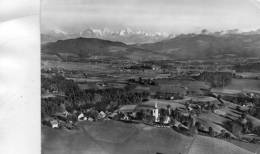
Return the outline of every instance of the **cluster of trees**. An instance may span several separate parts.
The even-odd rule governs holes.
[[[64,101],[64,98],[56,97],[52,97],[50,98],[42,99],[41,102],[41,110],[42,116],[47,115],[52,115],[60,111],[61,107],[61,105]]]
[[[127,80],[130,82],[137,83],[143,85],[154,85],[155,86],[159,84],[154,80],[152,79],[144,79],[141,77],[137,78],[139,79],[131,79]]]
[[[141,64],[137,65],[133,65],[125,68],[128,69],[134,69],[141,70],[148,69],[152,69],[152,66],[148,64]]]
[[[235,120],[228,120],[223,123],[224,127],[229,131],[233,133],[235,135],[240,136],[241,132],[243,134],[249,134],[253,133],[259,136],[260,136],[260,127],[258,126],[254,126],[253,122],[249,119],[247,118],[247,114],[243,113],[239,119]],[[255,140],[253,136],[252,138],[248,137],[250,138],[242,138],[244,139],[254,143]]]
[[[97,90],[91,89],[82,91],[78,93],[77,94],[76,99],[72,100],[69,101],[72,102],[77,102],[75,105],[80,109],[86,109],[84,108],[94,107],[96,110],[101,111],[112,111],[116,109],[120,106],[123,105],[132,104],[136,104],[141,103],[143,99],[146,99],[149,95],[149,93],[145,92],[135,92],[126,88],[111,88],[107,89]]]
[[[259,72],[260,70],[260,63],[250,63],[248,64],[242,65],[238,65],[234,66],[234,69],[239,72]]]
[[[121,105],[132,104],[136,104],[141,103],[143,99],[147,99],[150,93],[146,92],[137,92],[133,91],[131,87],[119,88],[114,88],[98,90],[93,89],[85,90],[81,90],[76,83],[71,80],[68,80],[61,76],[57,75],[52,78],[42,78],[42,88],[46,89],[51,88],[54,84],[58,90],[63,91],[66,97],[42,98],[42,104],[41,102],[42,113],[49,115],[53,114],[58,111],[61,103],[64,103],[67,111],[72,112],[75,110],[77,111],[81,111],[86,109],[93,108],[98,111],[112,111],[116,109]]]
[[[252,97],[242,94],[234,96],[222,96],[223,99],[231,102],[235,104],[237,104],[241,106],[246,105],[250,105],[247,107],[249,107],[246,112],[251,115],[255,117],[260,119],[260,98],[259,96],[255,97],[252,98]],[[239,106],[237,109],[240,110],[241,110]]]
[[[210,83],[212,87],[220,87],[228,85],[231,81],[232,79],[232,73],[230,72],[204,72],[200,74],[201,75],[195,78],[202,81],[205,81]]]
[[[161,99],[171,100],[172,99],[183,99],[183,95],[178,92],[174,93],[160,92],[158,90],[154,96],[154,98]]]
[[[41,79],[41,89],[43,90],[47,90],[52,91],[56,90],[60,92],[64,92],[66,96],[68,96],[72,95],[74,98],[76,95],[80,90],[78,86],[73,80],[69,80],[58,74],[56,74],[50,78],[46,78],[42,76]]]

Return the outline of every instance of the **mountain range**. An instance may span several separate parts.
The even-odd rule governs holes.
[[[65,40],[61,40],[54,42],[47,43],[42,45],[42,52],[55,53],[59,52],[66,53],[71,53],[76,54],[80,57],[100,56],[104,56],[116,58],[125,58],[133,60],[156,60],[179,59],[202,59],[213,58],[236,57],[260,57],[260,34],[254,33],[249,33],[245,34],[241,33],[235,34],[192,34],[180,35],[171,39],[168,39],[153,43],[138,44],[130,45],[120,42],[111,41],[95,38],[83,38],[83,37]]]
[[[87,28],[80,32],[76,33],[71,33],[63,31],[59,29],[57,29],[44,33],[41,34],[41,42],[43,43],[54,42],[58,40],[62,40],[76,38],[80,37],[89,38],[97,38],[107,40],[115,41],[119,41],[123,42],[127,44],[135,44],[140,43],[138,44],[145,43],[151,43],[161,41],[165,39],[173,38],[175,36],[172,34],[168,34],[159,32],[151,33],[146,32],[141,30],[133,30],[129,28],[121,29],[116,31],[107,28],[101,29]]]
[[[222,35],[204,34],[196,34],[180,35],[172,39],[160,41],[160,42],[145,44],[139,45],[140,48],[151,50],[163,54],[168,55],[173,58],[175,57],[178,58],[223,58],[223,56],[240,57],[251,57],[260,56],[260,34],[243,34],[237,33],[239,34],[226,34]]]
[[[139,48],[133,45],[128,45],[124,43],[98,39],[94,38],[77,38],[75,39],[61,40],[54,42],[47,43],[42,45],[42,52],[48,54],[53,54],[57,55],[66,54],[74,55],[74,57],[77,57],[82,59],[87,58],[95,57],[112,59],[115,58],[125,59],[138,60],[148,60],[155,59],[153,60],[169,59],[164,55],[162,55],[146,49]]]

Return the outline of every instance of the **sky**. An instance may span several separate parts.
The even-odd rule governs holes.
[[[116,30],[122,29],[128,27],[130,28],[143,30],[149,32],[162,32],[178,34],[181,33],[189,33],[201,31],[201,29],[207,29],[210,31],[218,31],[232,29],[238,29],[244,31],[254,30],[260,28],[260,0],[41,0],[41,28],[43,32],[55,29],[61,29],[59,30],[78,32],[90,27],[95,28],[108,28]]]

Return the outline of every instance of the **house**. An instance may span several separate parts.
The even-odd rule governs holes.
[[[137,105],[124,105],[120,107],[118,111],[124,113],[129,114],[133,113]]]
[[[53,129],[54,128],[59,128],[59,125],[58,120],[54,119],[55,120],[51,120],[50,123]]]
[[[106,113],[105,113],[102,111],[100,111],[98,115],[98,119],[102,119],[106,117]]]
[[[122,120],[126,120],[126,121],[130,120],[128,116],[125,114],[124,115],[122,118]]]
[[[83,118],[85,118],[83,113],[80,113],[78,116],[78,120],[81,121],[85,119]]]
[[[166,117],[165,115],[165,118],[163,122],[165,124],[169,124],[171,122],[171,118],[167,115]]]
[[[89,117],[87,117],[87,120],[91,122],[95,121],[94,120],[93,118]]]
[[[214,109],[214,113],[215,113],[222,116],[226,116],[226,112],[221,110],[216,109],[215,111]]]
[[[110,116],[107,116],[111,119],[113,119],[118,116],[118,113],[116,112],[114,112],[108,115]]]
[[[65,110],[63,113],[63,114],[66,118],[67,116],[68,118],[69,112]]]

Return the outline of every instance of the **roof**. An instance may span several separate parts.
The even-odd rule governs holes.
[[[58,121],[56,120],[51,120],[50,122],[52,125],[57,124],[58,124]]]
[[[119,110],[119,111],[124,112],[130,112],[134,110],[135,110],[135,109],[137,105],[124,105],[120,107]]]
[[[188,97],[186,97],[186,99],[191,100],[194,102],[213,102],[218,101],[216,98],[207,96],[191,96],[193,97],[190,96]]]
[[[151,107],[149,108],[153,107],[154,108],[156,102],[157,104],[158,108],[167,108],[167,107],[169,104],[172,109],[173,109],[181,107],[185,107],[181,104],[176,102],[177,101],[169,100],[153,99],[150,100],[145,102],[144,102],[141,104],[137,106],[137,108],[144,107]]]
[[[212,89],[212,92],[220,94],[229,94],[233,95],[241,93],[241,91],[239,90],[223,89]]]

